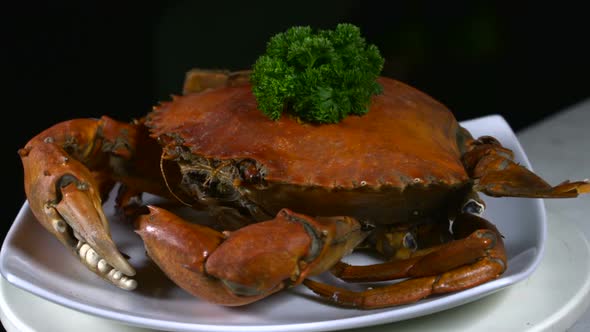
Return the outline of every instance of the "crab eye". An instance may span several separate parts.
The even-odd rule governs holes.
[[[370,221],[365,220],[361,220],[359,221],[361,224],[361,231],[365,232],[369,232],[373,231],[376,227],[374,224],[369,222]]]
[[[463,205],[462,212],[480,216],[482,215],[485,209],[485,205],[473,199],[470,199]]]
[[[406,233],[403,239],[403,245],[404,247],[413,251],[415,251],[416,250],[418,246],[416,241],[415,238],[412,233],[408,232],[409,233]]]

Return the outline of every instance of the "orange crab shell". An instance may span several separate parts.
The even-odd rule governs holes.
[[[383,93],[373,97],[369,112],[362,116],[350,116],[337,125],[301,124],[295,117],[283,115],[278,121],[271,121],[259,110],[249,85],[223,88],[177,97],[171,102],[162,103],[148,118],[147,124],[151,129],[151,135],[164,141],[164,145],[179,141],[194,154],[208,158],[236,160],[250,158],[265,166],[265,181],[306,186],[349,189],[362,186],[377,188],[384,185],[402,189],[411,184],[420,183],[424,185],[434,184],[455,185],[465,183],[469,178],[461,162],[461,150],[456,141],[460,128],[452,113],[443,105],[422,92],[398,81],[382,77],[378,81],[383,87]]]

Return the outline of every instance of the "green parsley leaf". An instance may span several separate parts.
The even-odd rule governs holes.
[[[258,104],[258,108],[271,119],[278,120],[284,111],[292,113],[304,121],[314,123],[337,123],[350,114],[358,115],[367,114],[371,96],[382,92],[382,87],[375,81],[382,69],[384,61],[376,45],[367,45],[358,27],[347,23],[341,23],[333,30],[324,30],[314,31],[308,26],[296,26],[274,36],[267,43],[266,53],[258,58],[253,66],[251,76],[252,90]]]

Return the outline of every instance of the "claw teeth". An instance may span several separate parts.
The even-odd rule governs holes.
[[[54,229],[58,232],[63,233],[65,232],[67,228],[67,224],[62,220],[56,219],[57,220],[53,220],[53,225]]]
[[[109,273],[110,276],[115,280],[120,280],[123,275],[120,271],[113,269],[112,272],[114,273]]]
[[[137,281],[128,277],[118,270],[112,267],[105,259],[101,258],[95,250],[89,245],[81,240],[77,244],[76,249],[83,262],[94,271],[96,271],[115,285],[125,290],[134,290],[137,286]],[[79,238],[79,235],[75,237]]]
[[[110,271],[112,268],[104,259],[100,259],[98,262],[97,266],[98,270],[102,273],[106,273]]]
[[[85,258],[87,263],[91,266],[96,267],[98,263],[100,258],[96,252],[91,248],[86,252],[86,254]]]
[[[87,251],[91,248],[88,244],[84,243],[82,245],[79,250],[79,254],[81,258],[85,258]]]
[[[137,286],[137,281],[133,279],[127,278],[123,284],[124,284],[122,288],[126,289],[127,290],[132,290],[136,288]]]

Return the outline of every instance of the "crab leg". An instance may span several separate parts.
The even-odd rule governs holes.
[[[179,286],[188,292],[210,302],[228,306],[239,306],[259,300],[282,289],[300,284],[305,277],[326,271],[336,262],[351,251],[366,237],[369,229],[364,227],[354,219],[345,217],[313,218],[292,212],[286,209],[281,210],[274,219],[249,225],[232,232],[219,232],[204,226],[188,223],[172,213],[161,208],[149,206],[150,214],[139,216],[137,233],[142,237],[148,254],[167,276]]]
[[[78,119],[60,123],[46,130],[29,141],[25,147],[19,150],[24,169],[24,187],[30,207],[37,220],[67,248],[88,268],[103,278],[121,288],[130,290],[136,287],[136,281],[130,278],[136,272],[118,250],[110,235],[109,226],[102,208],[102,202],[117,181],[131,178],[123,170],[124,161],[132,158],[139,134],[136,125],[120,123],[106,117],[99,120],[87,119]],[[151,189],[156,187],[145,180],[134,182],[146,189]],[[121,171],[121,176],[117,176],[117,170]]]
[[[503,147],[495,138],[485,136],[467,143],[468,148],[463,157],[463,162],[471,177],[477,180],[473,190],[479,191],[491,196],[529,197],[536,198],[561,198],[576,197],[581,194],[590,192],[590,184],[589,180],[573,182],[566,181],[556,186],[552,186],[528,169],[514,162],[512,151]]]
[[[469,214],[460,214],[453,223],[454,233],[459,239],[441,246],[437,250],[424,255],[387,263],[365,266],[352,266],[341,263],[335,266],[332,270],[337,276],[347,281],[381,281],[405,278],[409,279],[385,286],[357,292],[307,279],[303,283],[314,292],[340,305],[369,309],[394,306],[414,302],[430,295],[457,291],[473,287],[496,278],[503,273],[506,267],[506,256],[502,239],[495,226],[480,217]]]

